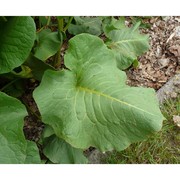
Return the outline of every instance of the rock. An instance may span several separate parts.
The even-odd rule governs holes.
[[[172,18],[169,16],[165,16],[161,18],[166,22],[170,20]]]
[[[180,26],[177,26],[175,29],[175,35],[176,37],[180,37]]]
[[[180,81],[180,74],[175,75],[172,79],[171,79],[162,87],[157,91],[157,96],[159,100],[159,101],[161,105],[164,101],[165,100],[173,97],[173,98],[177,97],[178,94],[180,94],[180,87],[179,89]]]
[[[180,116],[173,115],[173,120],[175,124],[179,127],[180,127]]]
[[[88,157],[89,163],[90,164],[102,164],[102,158],[105,158],[106,157],[106,153],[103,153],[96,149],[92,151]]]

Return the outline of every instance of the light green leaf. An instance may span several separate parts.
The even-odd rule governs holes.
[[[109,17],[109,16],[105,18],[104,19],[102,25],[103,30],[106,36],[108,36],[108,33],[112,31],[113,30],[121,29],[125,28],[125,18],[123,17],[118,18],[120,19],[116,19],[113,17]]]
[[[54,131],[51,126],[47,125],[46,125],[41,136],[42,138],[43,139],[44,139],[53,135],[54,133]]]
[[[36,146],[34,142],[31,141],[27,141],[26,154],[27,154],[26,157],[24,164],[41,164],[41,160],[40,159],[38,147]]]
[[[26,141],[23,132],[23,123],[24,118],[27,114],[25,107],[16,99],[9,96],[4,93],[0,92],[0,164],[12,164],[33,163],[40,163],[40,159],[38,151],[38,149],[35,143],[33,142]]]
[[[76,24],[70,24],[68,28],[69,33],[75,35],[82,33],[90,33],[90,34],[99,36],[101,34],[102,30],[101,26],[102,24],[102,22],[100,18],[96,17],[83,17],[75,16],[74,18],[76,22]]]
[[[26,59],[28,56],[34,43],[35,37],[35,29],[36,31],[34,20],[30,17],[7,17],[7,21],[1,22],[0,23],[0,74],[9,72],[16,67],[20,66]]]
[[[133,62],[133,61],[137,59],[137,57],[147,51],[149,47],[148,39],[148,35],[143,35],[138,32],[138,30],[133,28],[126,28],[119,30],[114,30],[109,33],[108,32],[108,37],[110,40],[107,45],[112,51],[115,54],[118,68],[119,68],[122,70],[127,69]]]
[[[130,87],[125,84],[126,78],[125,73],[117,68],[114,56],[111,50],[109,50],[100,38],[87,34],[82,34],[76,36],[69,41],[69,48],[65,56],[65,65],[70,70],[63,70],[59,72],[51,71],[49,70],[45,72],[41,84],[34,92],[34,97],[42,116],[43,122],[51,126],[57,136],[63,139],[74,147],[84,149],[92,146],[96,147],[102,151],[110,150],[114,149],[119,150],[123,150],[132,143],[135,142],[146,139],[152,133],[161,129],[162,121],[164,118],[159,109],[158,102],[155,95],[155,90],[148,88],[134,87]]]
[[[43,152],[44,153],[46,157],[48,157],[51,162],[61,164],[83,164],[87,163],[87,160],[83,154],[83,151],[79,149],[74,148],[63,140],[59,138],[55,135],[53,135],[45,139],[44,147]]]
[[[43,61],[47,60],[47,59],[55,54],[59,49],[62,42],[60,41],[62,41],[59,37],[59,36],[58,32],[51,32],[51,30],[49,29],[45,29],[41,31],[37,34],[37,43],[35,47],[33,48],[34,54],[35,57]]]

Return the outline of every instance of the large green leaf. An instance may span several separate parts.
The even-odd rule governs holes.
[[[7,20],[8,21],[0,22],[0,74],[9,72],[16,67],[20,65],[25,61],[29,54],[34,43],[35,37],[35,29],[36,31],[34,20],[30,17],[8,17]]]
[[[101,28],[102,23],[101,19],[97,17],[83,17],[75,16],[74,18],[76,22],[76,24],[70,24],[68,28],[69,33],[75,35],[82,33],[88,33],[99,36],[100,35],[102,31],[102,26]]]
[[[74,148],[63,140],[59,138],[55,135],[53,135],[45,139],[44,147],[43,152],[44,153],[46,157],[48,157],[50,161],[54,163],[67,164],[83,164],[88,162],[84,155],[83,156],[83,151],[80,149]]]
[[[4,93],[0,92],[0,164],[11,164],[32,163],[40,163],[40,159],[37,146],[34,142],[26,141],[23,132],[23,120],[24,118],[27,114],[25,107],[16,99],[9,96]]]
[[[35,47],[33,48],[34,54],[35,57],[39,59],[44,61],[48,59],[50,57],[54,55],[59,49],[62,42],[58,33],[59,32],[51,32],[51,30],[49,29],[45,29],[37,33],[37,43]]]
[[[137,27],[132,27],[134,28],[124,28],[120,30],[114,30],[108,33],[108,38],[111,40],[108,43],[109,48],[113,50],[112,51],[115,55],[116,56],[117,66],[122,70],[127,69],[133,62],[133,61],[137,59],[137,55],[138,56],[142,54],[146,51],[148,50],[149,46],[148,39],[148,35],[144,35],[140,34],[136,28]]]
[[[51,126],[57,136],[63,139],[74,147],[85,149],[91,146],[96,147],[102,151],[110,150],[114,149],[119,150],[123,150],[131,143],[145,139],[154,132],[160,130],[164,118],[159,109],[154,90],[149,88],[134,87],[130,87],[125,84],[126,78],[125,73],[117,68],[113,53],[109,50],[100,38],[87,34],[82,34],[76,36],[69,41],[69,48],[65,56],[65,65],[70,70],[64,70],[57,72],[49,70],[45,72],[41,84],[34,92],[34,97],[42,115],[43,122]]]

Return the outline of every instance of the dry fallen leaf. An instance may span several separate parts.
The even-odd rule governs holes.
[[[173,45],[175,46],[171,46],[169,49],[169,51],[175,55],[176,57],[180,57],[180,45]]]

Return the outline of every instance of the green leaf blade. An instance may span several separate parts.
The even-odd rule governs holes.
[[[38,41],[36,46],[35,46],[33,50],[34,50],[34,56],[39,59],[43,61],[47,60],[47,59],[55,54],[59,49],[62,43],[62,39],[59,38],[58,32],[51,32],[51,30],[49,29],[45,29],[41,31],[37,34],[37,41]]]
[[[131,28],[126,28],[119,30],[114,30],[112,31],[108,34],[108,38],[110,39],[110,42],[108,42],[108,45],[113,52],[115,54],[118,68],[119,68],[122,70],[127,69],[137,58],[137,56],[139,56],[145,52],[149,49],[149,42],[148,37],[147,35],[143,35],[138,32],[137,29]]]
[[[16,67],[20,65],[25,61],[29,54],[34,43],[35,37],[35,29],[36,31],[34,20],[30,17],[8,17],[8,21],[0,23],[0,37],[1,35],[0,42],[0,74],[9,72]]]
[[[74,147],[84,149],[93,146],[103,151],[115,149],[120,151],[126,148],[130,144],[145,139],[151,134],[156,131],[159,131],[162,125],[163,117],[159,109],[154,90],[142,88],[133,88],[125,85],[126,77],[125,73],[119,70],[116,65],[113,53],[108,49],[98,37],[93,36],[86,34],[81,34],[71,39],[69,47],[65,57],[65,64],[71,70],[65,70],[58,72],[46,71],[40,86],[34,91],[34,96],[43,118],[43,122],[51,126],[57,136],[63,139]],[[43,95],[40,96],[43,90]]]
[[[32,163],[40,163],[40,158],[38,154],[38,150],[34,142],[28,142],[31,143],[31,150],[29,150],[30,145],[29,147],[27,140],[26,142],[23,132],[23,120],[27,113],[24,106],[17,100],[16,99],[6,95],[6,94],[1,92],[0,95],[0,164],[11,164]],[[28,158],[30,154],[35,157],[33,160]]]
[[[45,139],[44,147],[43,152],[53,163],[64,164],[83,164],[87,163],[87,160],[83,154],[83,151],[79,149],[74,148],[70,145],[61,139],[54,135],[51,136]]]
[[[76,24],[70,24],[68,28],[68,32],[71,34],[75,35],[83,33],[90,33],[90,34],[99,36],[101,34],[102,30],[101,26],[102,24],[102,22],[100,18],[96,17],[82,17],[76,16],[74,17]]]

